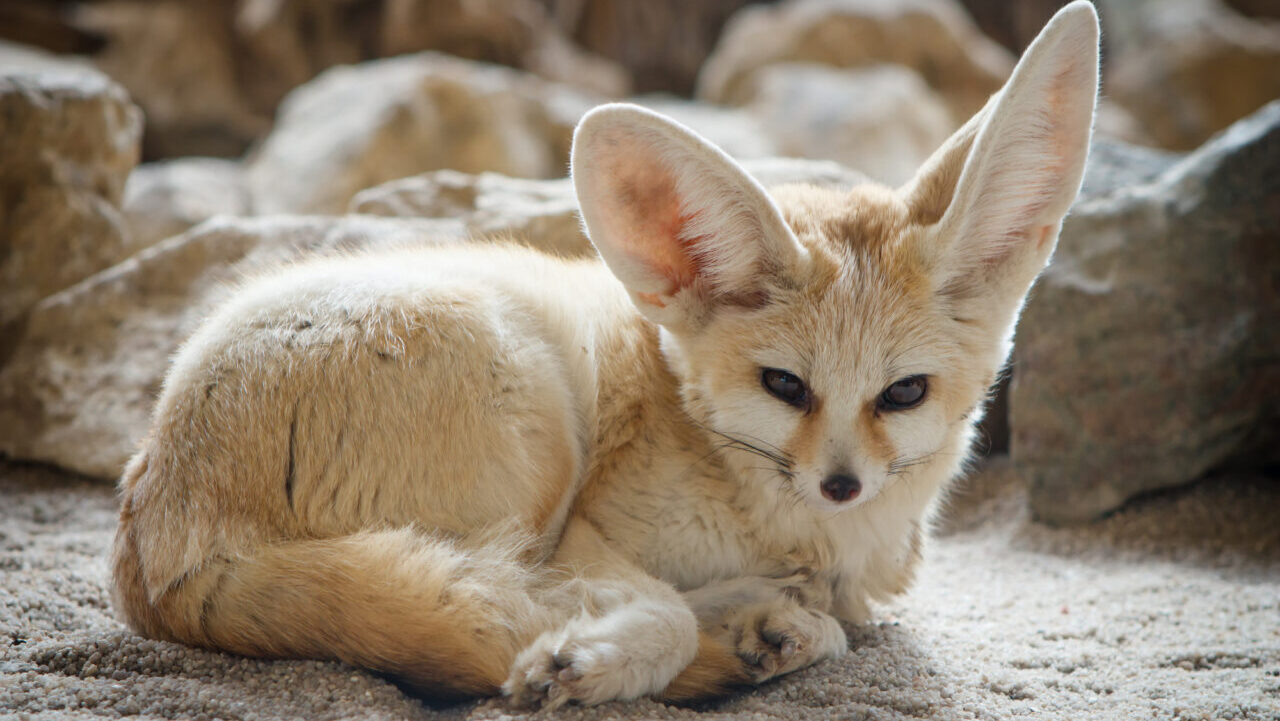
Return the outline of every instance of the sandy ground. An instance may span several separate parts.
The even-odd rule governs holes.
[[[850,628],[851,652],[845,657],[708,706],[689,710],[646,701],[533,715],[550,719],[1007,719],[1280,719],[1280,480],[1232,475],[1142,500],[1107,520],[1084,528],[1053,529],[1031,522],[1017,478],[998,465],[969,481],[955,497],[913,591],[866,626]],[[443,709],[428,707],[379,677],[336,663],[255,661],[141,639],[113,620],[105,589],[106,556],[115,523],[111,488],[41,468],[0,464],[0,718],[77,719],[128,716],[172,719],[524,719],[497,699]]]

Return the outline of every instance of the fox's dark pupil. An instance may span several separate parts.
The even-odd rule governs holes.
[[[882,405],[890,409],[898,410],[912,407],[920,402],[924,397],[927,385],[925,376],[913,376],[897,381],[885,390],[881,397]]]
[[[768,392],[781,400],[795,406],[803,406],[806,402],[806,389],[804,383],[795,375],[786,371],[777,369],[764,369],[762,375],[762,383]]]

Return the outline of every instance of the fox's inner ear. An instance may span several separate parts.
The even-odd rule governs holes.
[[[922,256],[928,260],[936,289],[956,302],[984,304],[979,310],[1011,321],[1029,287],[1052,253],[1063,218],[1078,193],[1088,152],[1098,84],[1098,26],[1096,13],[1088,0],[1077,0],[1058,12],[1027,50],[1004,88],[933,156],[903,192],[920,223],[933,225],[923,237]]]
[[[757,306],[766,303],[773,283],[802,259],[805,253],[765,190],[727,155],[691,131],[655,113],[629,104],[601,105],[583,118],[575,132],[572,156],[572,176],[587,233],[612,272],[624,283],[637,307],[649,318],[674,330],[695,329],[710,311],[730,305]]]

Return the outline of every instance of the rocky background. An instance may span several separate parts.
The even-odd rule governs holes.
[[[8,0],[0,6],[0,446],[0,454],[112,480],[143,434],[169,355],[240,276],[313,252],[413,242],[479,242],[488,234],[515,235],[561,255],[589,254],[565,175],[571,128],[596,103],[627,98],[667,113],[716,141],[764,182],[900,183],[1002,83],[1021,50],[1060,3],[1053,0],[785,0],[781,2],[651,0]],[[1098,0],[1104,27],[1104,94],[1085,189],[1064,228],[1058,252],[1025,312],[1010,376],[995,399],[987,427],[987,449],[1009,455],[1037,517],[1051,523],[1090,520],[1149,490],[1187,483],[1216,470],[1247,468],[1275,475],[1280,440],[1280,101],[1280,9],[1260,0]]]

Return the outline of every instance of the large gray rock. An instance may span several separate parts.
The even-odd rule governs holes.
[[[60,61],[35,51],[7,45],[0,48],[0,365],[11,346],[15,326],[38,300],[124,258],[135,249],[119,209],[125,179],[138,160],[142,118],[121,87],[90,67]]]
[[[891,63],[912,68],[945,99],[956,120],[965,120],[983,106],[990,95],[1000,88],[1013,67],[1013,55],[980,33],[962,7],[952,0],[786,0],[778,4],[760,5],[742,10],[731,19],[713,53],[700,72],[697,91],[699,98],[738,106],[751,101],[756,84],[753,76],[768,65],[786,62],[819,64],[845,68]]]
[[[1065,224],[1054,260],[1036,287],[1020,322],[1011,399],[1012,455],[1017,469],[1029,480],[1033,510],[1044,521],[1065,522],[1092,519],[1144,491],[1186,483],[1223,464],[1274,461],[1280,443],[1280,189],[1280,103],[1275,101],[1184,158],[1103,143],[1094,149],[1082,194]]]
[[[464,232],[456,222],[362,217],[327,218],[286,216],[255,219],[223,217],[147,248],[119,264],[43,300],[33,310],[8,364],[0,370],[0,452],[13,458],[46,462],[89,475],[108,479],[116,477],[148,428],[150,413],[172,353],[240,277],[314,252],[347,251],[383,244],[398,245],[414,242],[457,242]]]
[[[275,128],[247,163],[247,180],[256,213],[341,213],[358,191],[390,180],[437,169],[453,169],[471,173],[490,171],[516,177],[559,177],[565,172],[574,123],[599,100],[525,73],[431,53],[424,53],[330,69],[291,93],[282,104]]]

